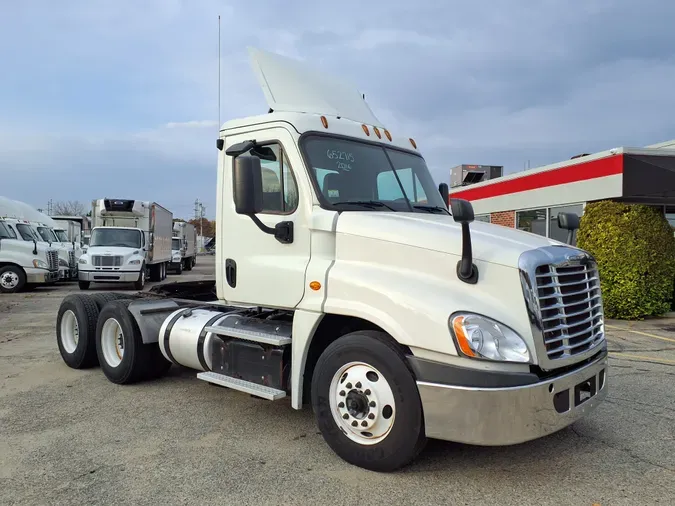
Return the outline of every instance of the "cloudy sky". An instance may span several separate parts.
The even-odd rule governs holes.
[[[222,16],[222,120],[266,112],[265,100],[248,65],[247,44],[302,59],[353,82],[363,91],[376,115],[392,130],[405,132],[417,140],[437,182],[449,181],[449,168],[460,163],[500,164],[509,172],[560,161],[582,152],[594,152],[618,146],[641,146],[675,138],[675,32],[672,28],[675,4],[658,0],[496,0],[471,2],[450,0],[325,1],[293,0],[226,1],[204,0],[27,0],[1,3],[0,14],[0,195],[45,207],[48,199],[89,201],[105,196],[157,200],[181,217],[190,217],[196,197],[204,201],[207,216],[214,217],[216,176],[218,15]]]

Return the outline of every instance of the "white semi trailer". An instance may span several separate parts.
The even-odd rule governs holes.
[[[473,220],[471,203],[452,199],[447,207],[447,184],[437,188],[414,140],[385,128],[373,114],[358,91],[279,56],[252,49],[253,62],[269,104],[270,113],[224,123],[218,140],[216,281],[170,283],[108,303],[80,295],[66,297],[58,310],[56,330],[62,357],[71,368],[100,366],[107,379],[120,385],[159,377],[173,364],[195,369],[202,380],[274,401],[289,397],[294,410],[311,403],[319,429],[328,445],[348,463],[378,471],[392,471],[415,459],[428,437],[481,445],[513,445],[555,432],[589,414],[607,394],[607,350],[596,261],[585,251],[533,234]],[[561,215],[560,225],[572,229],[571,216]],[[74,322],[78,322],[79,338],[74,340]]]
[[[26,241],[19,237],[13,227],[7,224],[4,219],[0,219],[0,293],[15,293],[34,286],[48,286],[54,284],[59,278],[58,262],[59,258],[57,250],[39,243],[35,240]]]
[[[174,220],[173,228],[172,251],[172,260],[169,268],[180,274],[184,270],[191,270],[196,265],[197,249],[197,233],[194,225],[184,221]]]
[[[108,283],[133,283],[136,289],[143,289],[148,278],[152,281],[160,281],[166,278],[167,269],[171,259],[172,224],[173,216],[171,212],[154,202],[124,199],[111,199],[105,198],[92,201],[92,226],[91,237],[86,253],[79,258],[79,288],[87,291],[91,282]]]

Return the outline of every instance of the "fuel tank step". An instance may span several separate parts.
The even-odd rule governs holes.
[[[265,386],[213,372],[202,372],[197,374],[197,378],[208,382],[243,392],[273,401],[286,397],[285,391]]]
[[[204,331],[219,335],[272,345],[275,346],[284,346],[292,343],[292,338],[287,336],[274,334],[241,328],[237,328],[222,326],[207,326]]]

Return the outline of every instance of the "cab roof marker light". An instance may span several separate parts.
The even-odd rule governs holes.
[[[321,116],[320,118],[323,125],[326,129],[328,128],[328,124],[327,120],[325,116]]]
[[[368,128],[367,125],[363,124],[362,123],[362,128],[364,132],[367,136],[370,136],[370,133]]]
[[[417,149],[417,146],[415,141],[413,140],[415,139],[410,138],[409,140],[414,149]]]
[[[390,133],[387,129],[384,129],[385,136],[386,136],[389,141],[392,141],[392,137]]]
[[[379,129],[375,126],[374,125],[373,129],[376,135],[379,139],[381,139],[381,135]]]

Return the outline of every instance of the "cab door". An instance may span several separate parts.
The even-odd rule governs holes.
[[[230,303],[280,308],[293,308],[303,299],[305,288],[305,271],[310,259],[310,233],[308,224],[311,208],[310,184],[294,139],[284,127],[267,128],[263,130],[227,137],[220,155],[219,173],[220,187],[217,257],[218,296]],[[249,216],[236,214],[233,196],[233,172],[234,158],[225,154],[229,146],[255,139],[256,147],[240,156],[263,154],[265,159],[261,159],[263,187],[263,211],[256,216],[264,224],[271,228],[281,221],[291,222],[293,227],[292,243],[281,243],[272,235],[263,232]]]

